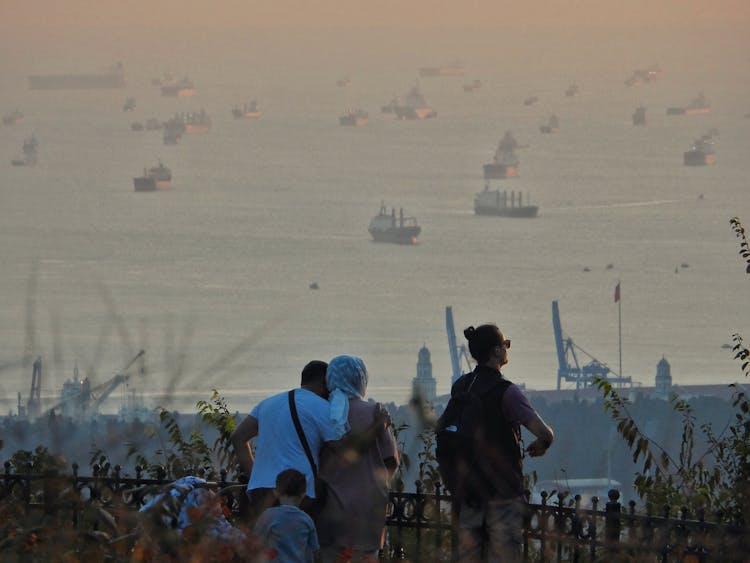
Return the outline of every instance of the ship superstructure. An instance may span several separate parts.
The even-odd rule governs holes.
[[[518,144],[509,129],[500,141],[493,158],[493,162],[483,165],[484,179],[500,179],[516,177],[519,175],[519,159],[516,151]]]

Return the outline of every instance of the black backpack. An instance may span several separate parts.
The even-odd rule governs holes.
[[[482,424],[484,414],[483,400],[497,395],[500,380],[489,389],[477,390],[472,391],[478,376],[477,371],[465,375],[455,383],[445,410],[438,420],[436,427],[436,457],[439,472],[445,486],[457,502],[480,503],[494,495],[495,489],[491,479],[482,471],[482,463],[476,452],[482,452],[485,434]]]

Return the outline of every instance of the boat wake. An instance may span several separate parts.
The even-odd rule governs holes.
[[[563,212],[576,210],[596,210],[605,209],[626,208],[645,207],[681,203],[689,201],[694,201],[694,198],[684,198],[680,199],[656,200],[635,202],[613,203],[609,204],[587,205],[575,205],[545,209],[545,213],[550,212]]]

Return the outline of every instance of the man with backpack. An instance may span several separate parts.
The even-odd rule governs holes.
[[[453,496],[454,513],[457,517],[460,561],[520,562],[523,520],[527,501],[525,490],[522,459],[525,453],[532,457],[544,455],[554,439],[553,431],[536,412],[518,387],[503,377],[500,369],[508,363],[510,343],[496,325],[486,324],[475,328],[471,326],[464,331],[472,357],[478,362],[475,370],[459,378],[452,387],[450,400],[436,427],[437,444],[436,455],[443,480]],[[523,450],[520,430],[522,424],[537,438]]]

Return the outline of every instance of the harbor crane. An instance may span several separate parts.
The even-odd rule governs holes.
[[[563,334],[560,319],[558,301],[552,301],[552,319],[559,366],[557,378],[557,390],[561,390],[561,381],[574,382],[577,389],[588,387],[597,377],[620,386],[632,384],[631,377],[624,377],[620,374],[616,374],[604,363],[599,361],[580,347],[576,345],[570,337]],[[576,354],[576,350],[592,360],[587,364],[581,365]]]
[[[452,374],[451,383],[453,383],[465,373],[472,371],[471,362],[465,344],[458,345],[456,339],[452,310],[452,306],[446,306],[446,326],[452,369]],[[466,370],[462,369],[465,362]]]

